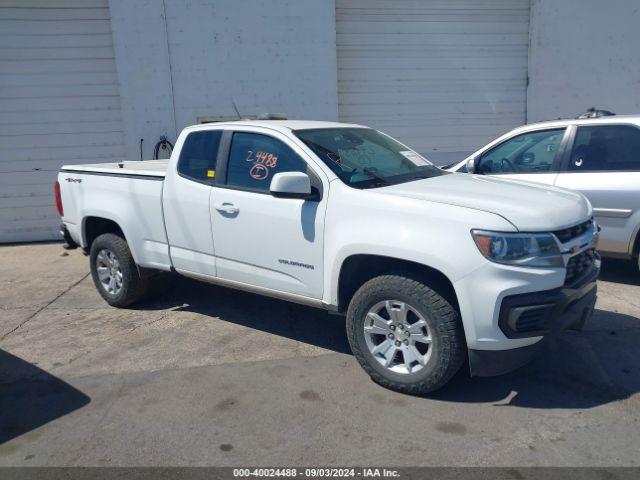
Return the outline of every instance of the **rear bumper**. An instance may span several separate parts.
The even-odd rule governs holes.
[[[60,233],[66,243],[63,246],[64,249],[69,250],[78,248],[79,246],[73,239],[70,234],[65,224],[63,223],[60,227]]]
[[[600,269],[594,269],[591,275],[578,286],[547,291],[509,296],[503,298],[498,325],[507,338],[543,337],[543,339],[531,345],[505,350],[485,350],[469,349],[470,368],[472,376],[492,376],[506,373],[525,365],[540,350],[549,339],[567,329],[581,329],[593,311],[597,296],[596,279]]]

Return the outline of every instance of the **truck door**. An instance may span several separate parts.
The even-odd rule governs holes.
[[[219,278],[316,299],[323,298],[323,251],[324,215],[326,207],[326,193],[317,201],[273,197],[269,190],[271,180],[277,172],[298,171],[309,173],[313,187],[322,190],[321,170],[315,171],[305,158],[307,154],[283,135],[271,130],[255,127],[242,131],[227,132],[228,140],[224,179],[219,177],[210,199],[213,234],[216,251],[216,267]]]
[[[163,210],[172,263],[176,270],[195,273],[212,277],[216,275],[214,250],[209,207],[211,191],[214,182],[218,151],[223,130],[196,130],[187,134],[181,147],[176,145],[180,158],[168,169],[163,192]]]

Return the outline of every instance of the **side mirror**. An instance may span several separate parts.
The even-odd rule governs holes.
[[[475,173],[476,168],[475,170],[476,159],[474,158],[470,158],[466,161],[466,165],[467,173]]]
[[[270,192],[274,197],[283,198],[291,198],[306,199],[310,197],[312,193],[311,188],[311,184],[309,176],[304,172],[283,172],[275,174],[270,185]]]

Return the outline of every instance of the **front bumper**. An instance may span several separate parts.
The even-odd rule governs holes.
[[[561,331],[574,326],[574,307],[578,306],[584,302],[596,288],[596,282],[599,272],[599,262],[585,274],[578,283],[555,289],[546,291],[507,296],[502,301],[498,319],[498,326],[505,336],[510,339],[543,336],[555,331]]]
[[[567,329],[581,329],[592,313],[596,302],[597,294],[596,280],[599,273],[599,266],[591,271],[580,284],[567,288],[562,288],[546,291],[508,296],[503,299],[498,322],[500,328],[506,337],[512,339],[534,337],[544,337],[541,341],[522,347],[504,350],[487,350],[469,349],[470,370],[473,376],[492,376],[506,373],[525,365],[540,350],[549,339]]]

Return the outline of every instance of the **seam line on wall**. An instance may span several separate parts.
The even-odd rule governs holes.
[[[168,27],[168,23],[166,11],[166,7],[165,0],[162,0],[163,17],[165,29],[166,46],[167,50],[167,56],[169,68],[169,76],[171,95],[173,114],[174,140],[175,138],[176,140],[178,135],[177,128],[176,110],[174,88],[173,73],[171,57],[171,51],[169,39]]]

